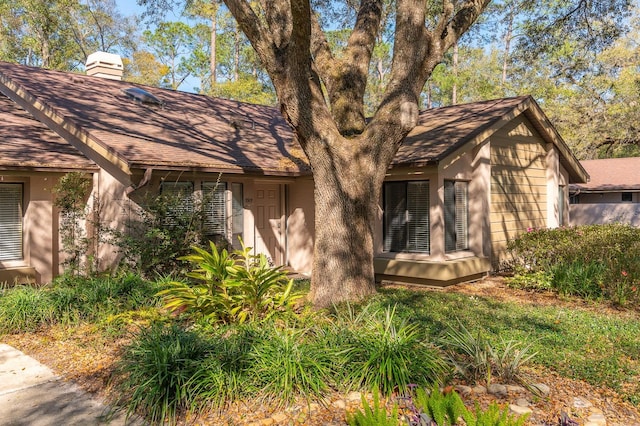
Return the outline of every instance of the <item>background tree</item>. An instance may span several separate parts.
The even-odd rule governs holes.
[[[131,17],[125,17],[118,10],[115,0],[85,0],[86,2],[78,5],[78,7],[69,11],[71,19],[71,31],[82,56],[81,60],[86,62],[87,56],[96,51],[129,53],[135,50],[138,38],[136,34],[137,29],[135,19]]]
[[[7,55],[4,59],[29,65],[62,70],[71,70],[77,68],[77,46],[73,41],[73,37],[70,12],[79,8],[79,3],[75,0],[47,0],[43,1],[29,0],[18,0],[14,1],[2,0],[0,8],[3,13],[2,20],[3,26],[2,30],[4,42],[14,44],[3,47],[3,54]]]
[[[170,88],[176,90],[184,80],[192,74],[197,65],[197,59],[193,54],[197,49],[198,39],[195,33],[194,27],[190,26],[183,22],[179,21],[175,22],[160,22],[153,31],[149,30],[144,31],[143,36],[143,41],[147,44],[157,60],[169,70],[165,80],[162,85]]]

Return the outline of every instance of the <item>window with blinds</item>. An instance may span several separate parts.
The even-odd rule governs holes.
[[[429,181],[410,181],[406,182],[386,182],[384,186],[384,250],[388,252],[408,252],[429,253],[430,249],[429,188]]]
[[[468,182],[458,181],[444,181],[444,207],[445,229],[445,251],[450,252],[468,249]]]
[[[241,183],[231,183],[232,201],[232,244],[234,248],[240,249],[240,238],[243,238],[244,223],[243,184]]]
[[[163,182],[161,185],[161,195],[167,202],[168,207],[165,218],[166,225],[170,226],[174,226],[183,221],[185,217],[193,213],[194,209],[193,186],[193,182]]]
[[[221,236],[227,239],[226,224],[227,219],[226,208],[226,184],[223,182],[203,182],[202,186],[205,227],[205,235],[210,237]]]
[[[0,184],[0,261],[20,260],[23,258],[22,237],[23,226],[22,207],[23,189],[22,184],[16,183],[17,184]]]

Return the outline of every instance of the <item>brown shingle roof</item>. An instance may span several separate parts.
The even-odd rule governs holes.
[[[97,169],[97,166],[78,151],[62,138],[40,122],[5,96],[0,93],[0,169],[46,169],[69,170],[77,169],[86,170]]]
[[[15,65],[0,62],[0,76],[11,85],[9,89],[15,92],[22,90],[32,97],[27,103],[38,102],[64,122],[68,130],[86,132],[89,138],[132,168],[160,167],[167,168],[219,169],[234,172],[250,171],[271,174],[299,173],[306,171],[304,155],[298,145],[292,143],[292,132],[277,109],[220,99],[189,93],[141,86],[126,82]],[[163,107],[139,103],[129,98],[123,90],[132,87],[142,87],[165,103]]]
[[[518,97],[479,102],[431,109],[422,111],[419,116],[418,124],[405,140],[398,152],[394,161],[395,164],[426,164],[440,161],[450,153],[497,123],[516,108],[524,103],[529,96]]]
[[[72,143],[84,152],[87,145],[127,172],[134,168],[155,168],[287,175],[310,174],[305,155],[294,139],[291,129],[276,108],[249,104],[195,94],[136,85],[131,83],[28,67],[0,62],[0,89],[51,126],[62,126]],[[484,138],[520,113],[525,113],[548,141],[556,144],[561,151],[561,160],[568,169],[573,182],[586,180],[586,174],[531,97],[517,97],[427,110],[420,113],[418,125],[409,135],[394,159],[393,166],[430,164],[440,160],[467,142]],[[163,102],[164,106],[142,104],[127,97],[123,90],[132,87],[142,87]]]
[[[583,192],[596,191],[640,190],[640,157],[633,157],[629,158],[615,158],[609,159],[585,160],[580,162],[590,175],[590,182],[583,184],[577,184],[571,186],[572,191],[579,191]]]

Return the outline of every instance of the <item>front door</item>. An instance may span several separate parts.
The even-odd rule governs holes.
[[[255,189],[254,211],[255,223],[255,237],[254,246],[256,253],[264,253],[274,265],[279,266],[283,264],[284,260],[283,238],[284,234],[281,201],[280,188],[280,184],[256,184]]]

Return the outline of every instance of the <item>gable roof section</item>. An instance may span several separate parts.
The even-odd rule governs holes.
[[[137,85],[126,82],[22,66],[0,62],[0,90],[50,127],[63,134],[74,146],[87,154],[87,149],[97,153],[128,175],[135,168],[152,168],[211,171],[281,175],[300,174],[308,171],[302,150],[293,142],[291,129],[275,108],[213,98],[201,95]],[[131,100],[123,90],[139,86],[158,98],[164,106],[151,105]]]
[[[0,94],[0,154],[0,170],[64,171],[91,171],[96,170],[97,166],[78,151],[57,134],[41,123],[6,97]]]
[[[598,192],[640,190],[640,157],[632,157],[628,158],[620,158],[589,160],[585,160],[581,162],[583,166],[587,171],[591,178],[588,183],[571,185],[572,192]]]
[[[531,96],[514,97],[425,110],[420,113],[417,126],[407,137],[397,153],[394,165],[419,166],[437,163],[467,143],[480,144],[507,123],[522,114],[526,116],[547,143],[553,143],[559,150],[561,164],[568,170],[571,182],[587,182],[588,175],[535,101]]]

